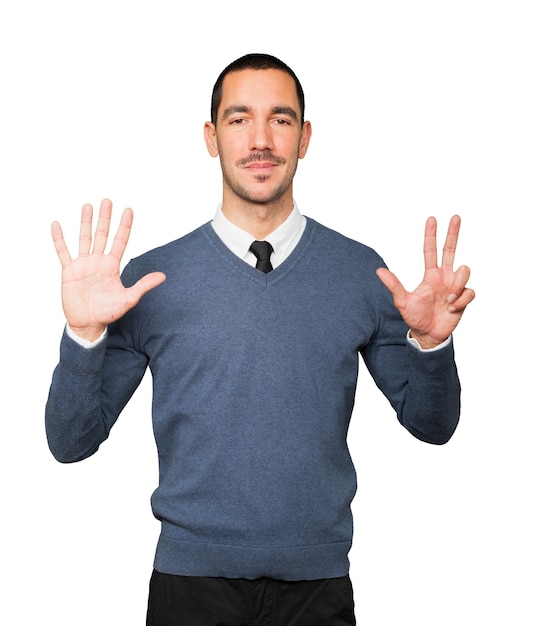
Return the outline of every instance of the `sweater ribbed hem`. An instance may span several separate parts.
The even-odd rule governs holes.
[[[172,538],[162,532],[157,545],[154,568],[162,573],[186,576],[198,576],[255,579],[262,576],[282,580],[315,580],[327,578],[335,578],[347,575],[349,571],[349,561],[347,555],[351,546],[351,542],[341,542],[319,545],[283,547],[254,547],[193,542]]]

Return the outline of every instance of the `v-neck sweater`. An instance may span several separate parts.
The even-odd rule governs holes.
[[[71,463],[96,453],[149,367],[153,378],[152,418],[159,459],[159,483],[151,499],[152,509],[162,526],[154,564],[159,572],[182,575],[254,578],[265,576],[287,580],[304,580],[342,576],[348,572],[353,529],[351,505],[356,489],[356,475],[346,441],[355,395],[360,355],[403,425],[420,440],[438,444],[446,443],[457,426],[460,404],[460,388],[451,344],[435,352],[420,352],[406,342],[407,329],[375,271],[385,265],[377,252],[308,218],[304,233],[292,253],[275,269],[266,275],[239,259],[216,235],[210,222],[183,237],[132,260],[122,274],[126,286],[152,271],[164,271],[168,279],[143,297],[136,307],[109,327],[107,338],[93,349],[84,349],[65,334],[47,405],[46,422],[50,448],[58,460]]]

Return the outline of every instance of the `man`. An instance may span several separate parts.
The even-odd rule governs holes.
[[[425,276],[416,291],[408,293],[375,252],[303,216],[294,202],[292,184],[298,160],[306,155],[311,135],[311,123],[304,120],[304,94],[291,68],[269,55],[248,55],[232,63],[220,75],[213,91],[211,119],[203,129],[210,156],[219,156],[223,174],[223,200],[213,220],[180,239],[132,260],[119,278],[119,269],[132,223],[132,212],[125,210],[109,254],[105,254],[112,208],[109,200],[102,201],[92,247],[92,206],[83,206],[78,258],[71,259],[58,222],[52,225],[53,238],[63,270],[62,297],[67,323],[47,405],[46,422],[50,448],[59,461],[73,463],[96,452],[149,367],[153,377],[153,422],[160,463],[159,485],[152,498],[153,513],[162,523],[150,588],[147,622],[150,626],[227,624],[338,625],[355,623],[348,558],[352,537],[351,503],[357,483],[345,440],[354,400],[359,354],[396,411],[399,420],[417,439],[441,445],[452,436],[459,419],[460,387],[453,356],[452,333],[475,293],[467,287],[468,267],[452,268],[460,223],[456,215],[450,223],[440,267],[437,262],[435,219],[428,219],[425,234]]]

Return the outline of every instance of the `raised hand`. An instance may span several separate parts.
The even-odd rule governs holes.
[[[72,330],[80,337],[92,341],[98,338],[109,324],[123,316],[128,310],[135,306],[142,296],[165,280],[165,275],[160,272],[151,273],[141,278],[136,284],[129,288],[125,288],[120,279],[120,263],[128,242],[133,219],[133,212],[127,208],[123,213],[109,253],[105,253],[109,233],[112,211],[112,202],[105,198],[101,203],[93,243],[92,239],[92,227],[93,207],[89,204],[85,204],[82,209],[79,243],[79,256],[73,260],[65,243],[60,223],[56,222],[52,224],[51,230],[54,243],[62,268],[62,304],[67,321]]]
[[[437,264],[438,260],[436,238],[437,225],[435,218],[431,217],[426,222],[424,241],[425,274],[421,283],[413,292],[408,292],[393,273],[383,268],[377,269],[377,275],[392,294],[394,303],[410,330],[411,334],[424,349],[435,347],[447,339],[458,324],[466,307],[475,297],[474,291],[465,286],[471,274],[468,266],[461,266],[455,271],[453,267],[457,242],[461,223],[460,217],[455,215],[451,218],[443,250],[441,266]]]

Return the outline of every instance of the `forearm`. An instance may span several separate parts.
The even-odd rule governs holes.
[[[410,345],[406,346],[408,362],[408,379],[404,391],[404,398],[397,411],[398,419],[411,434],[423,441],[435,444],[444,444],[451,438],[458,424],[460,412],[460,384],[454,359],[454,353],[452,341],[448,345],[435,352],[422,352]]]
[[[50,449],[55,458],[61,462],[72,462],[81,460],[93,454],[107,437],[109,429],[102,415],[101,398],[102,370],[105,352],[105,343],[90,349],[80,346],[65,334],[62,340],[60,350],[60,361],[54,372],[46,406],[45,417],[46,433]]]
[[[460,386],[455,363],[452,337],[434,350],[422,350],[407,334],[407,329],[395,310],[390,309],[389,314],[384,316],[386,324],[381,326],[381,331],[363,351],[363,357],[374,380],[394,408],[399,422],[415,437],[428,443],[439,444],[446,443],[452,435],[458,423],[460,408]]]

